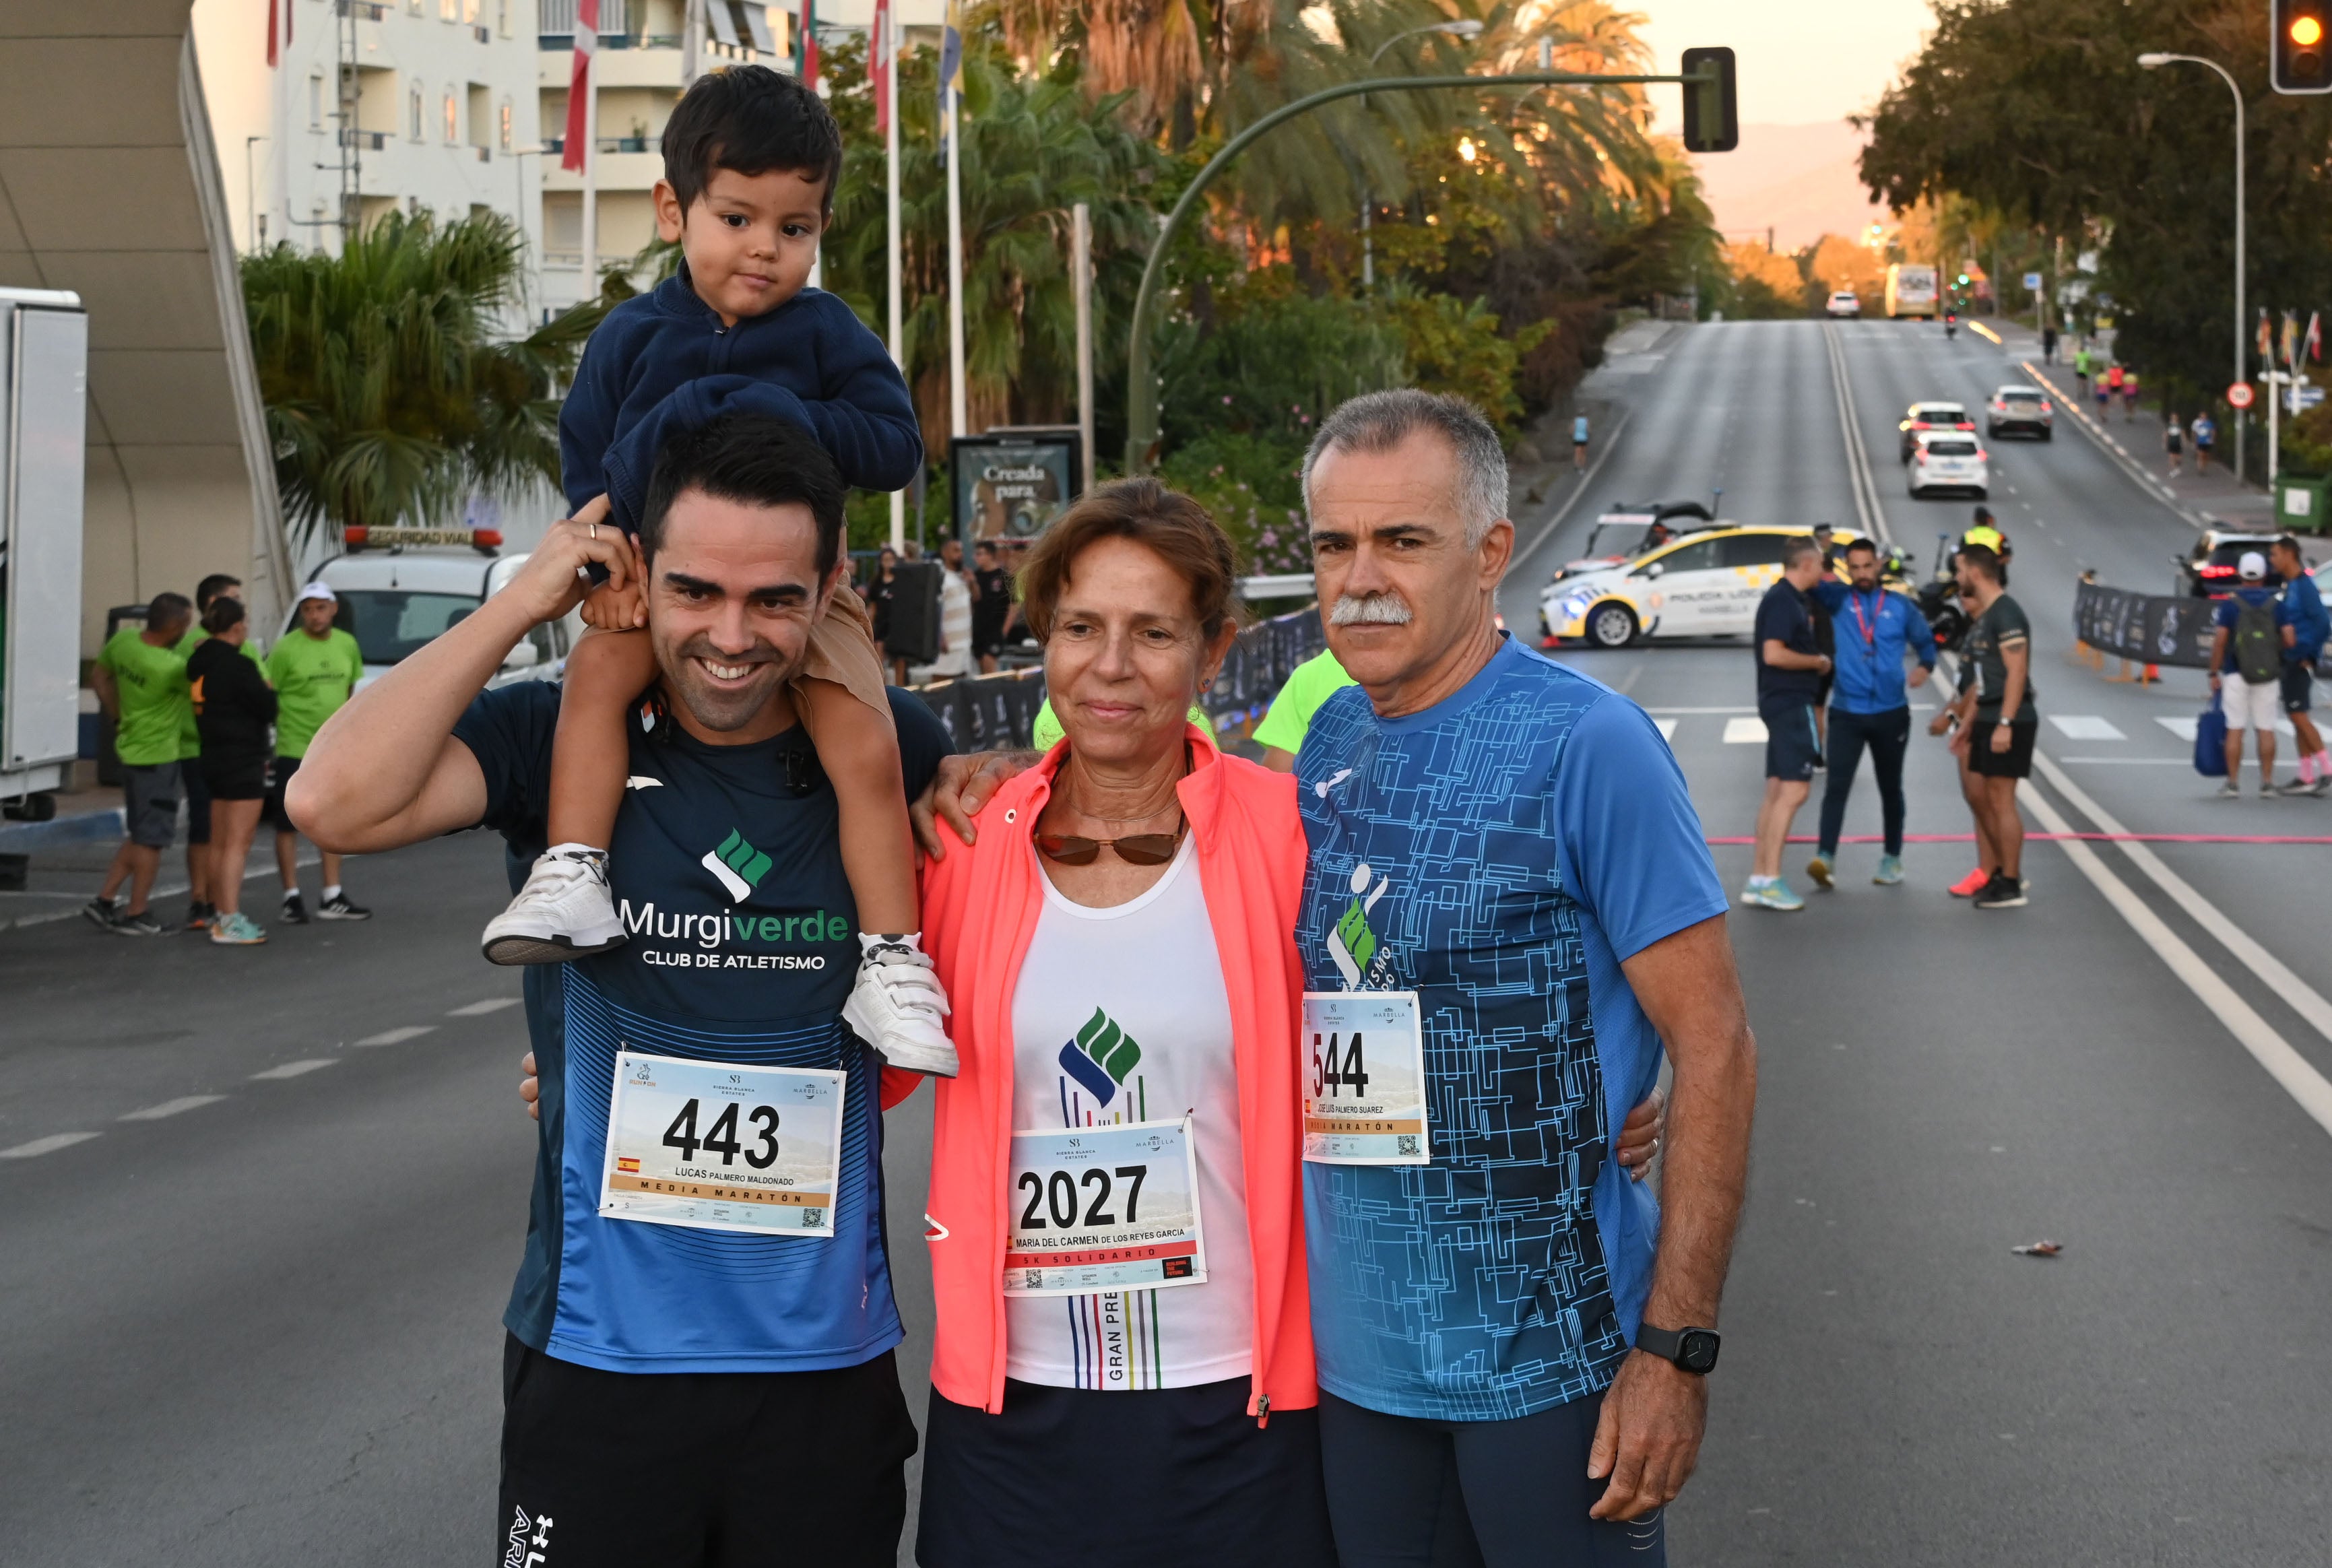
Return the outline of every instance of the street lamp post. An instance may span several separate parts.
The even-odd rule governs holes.
[[[2235,117],[2235,225],[2233,375],[2230,385],[2245,381],[2245,335],[2247,321],[2245,304],[2245,114],[2242,92],[2232,74],[2218,63],[2204,57],[2179,53],[2150,53],[2139,55],[2136,63],[2149,71],[2174,62],[2204,65],[2224,80],[2233,99]],[[2244,460],[2246,413],[2235,409],[2236,473],[2239,485],[2246,473]]]
[[[1438,33],[1450,36],[1470,38],[1479,35],[1485,25],[1476,19],[1463,19],[1419,26],[1394,34],[1379,44],[1369,59],[1371,70],[1386,50],[1403,39],[1426,33]],[[1373,289],[1371,221],[1372,203],[1363,183],[1361,226],[1363,240],[1362,282],[1364,289]],[[1366,108],[1366,98],[1363,94],[1362,108]]]

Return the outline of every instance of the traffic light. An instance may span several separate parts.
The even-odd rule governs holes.
[[[1964,289],[1969,287],[1972,279],[1968,272],[1963,272],[1957,274],[1956,282],[1959,288]]]
[[[1684,95],[1684,144],[1689,152],[1723,152],[1735,149],[1739,140],[1734,50],[1726,47],[1689,48],[1683,53],[1682,73],[1688,77],[1711,70],[1715,80],[1705,83],[1687,83]]]
[[[2287,94],[2319,94],[2332,91],[2332,0],[2270,0],[2271,35],[2271,82],[2275,91]]]

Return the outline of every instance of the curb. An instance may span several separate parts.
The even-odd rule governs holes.
[[[87,843],[119,839],[125,833],[125,819],[121,807],[61,816],[47,822],[0,824],[0,854],[30,854]]]

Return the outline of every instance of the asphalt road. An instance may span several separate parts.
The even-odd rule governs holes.
[[[1702,1471],[1671,1516],[1678,1563],[2325,1563],[2331,1383],[2313,1342],[2332,1280],[2332,1140],[2288,1087],[2332,1068],[2332,1009],[2290,986],[2332,988],[2317,916],[2323,848],[2237,845],[2031,846],[2032,906],[1983,915],[1941,892],[1973,863],[1965,845],[1913,845],[1906,886],[1869,886],[1875,846],[1849,848],[1840,888],[1797,916],[1744,910],[1734,923],[1763,1056],[1757,1144]],[[504,890],[495,841],[468,835],[353,864],[351,887],[379,912],[371,923],[287,931],[257,951],[103,938],[76,920],[1,933],[0,1562],[244,1565],[479,1563],[492,1542],[501,1312],[522,1237],[532,1133],[511,1095],[522,1025],[509,976],[477,961],[474,934]],[[1830,336],[1871,463],[1879,531],[1926,554],[1968,503],[1907,501],[1893,460],[1895,418],[1914,397],[1975,397],[2016,373],[1999,348],[1910,325],[1788,322],[1685,328],[1602,373],[1597,389],[1628,421],[1591,476],[1520,520],[1524,548],[1503,601],[1511,625],[1534,626],[1535,591],[1608,501],[1724,489],[1724,512],[1741,520],[1858,521]],[[2159,590],[2190,527],[2069,425],[2050,445],[1996,443],[1993,505],[2018,547],[2014,588],[2038,626],[2042,749],[2063,785],[2041,779],[2033,806],[2084,829],[2332,835],[2332,802],[2213,802],[2168,726],[2201,705],[2196,675],[2149,689],[2108,684],[2069,656],[2074,576]],[[1712,836],[1751,830],[1763,749],[1724,739],[1754,703],[1748,651],[1737,643],[1564,655],[1666,719]],[[909,1341],[900,1364],[919,1407],[930,1318],[920,1229],[929,1114],[919,1098],[891,1114],[885,1167]],[[1923,738],[1909,770],[1914,833],[1965,830],[1948,759]],[[2047,1237],[2067,1248],[2047,1262],[2009,1249]],[[1729,882],[1746,876],[1746,848],[1716,851]],[[1866,783],[1848,832],[1878,830]]]

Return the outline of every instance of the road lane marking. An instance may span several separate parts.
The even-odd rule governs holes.
[[[2069,739],[2087,741],[2124,741],[2127,736],[2108,720],[2100,716],[2052,714],[2045,715],[2058,730]]]
[[[2066,763],[2117,765],[2152,765],[2192,767],[2191,759],[2137,758],[2123,757],[2085,757],[2069,756],[2060,760]]]
[[[2311,1066],[2113,873],[2088,843],[2073,840],[2060,843],[2065,853],[2122,918],[2302,1108],[2328,1133],[2332,1133],[2332,1085]],[[2069,824],[2045,796],[2029,786],[2020,793],[2020,800],[2050,832],[2070,832]],[[2057,770],[2040,763],[2055,786],[2062,776]]]
[[[2328,1041],[2332,1041],[2332,1004],[2172,870],[2144,843],[2121,841],[2121,850],[2190,916],[2264,982],[2290,1008]],[[2067,802],[2107,833],[2123,834],[2128,831],[2042,754],[2035,751],[2035,763]]]
[[[224,1100],[227,1096],[217,1095],[194,1095],[181,1097],[128,1113],[117,1119],[123,1122],[140,1121],[157,1121]]]
[[[1647,712],[1657,715],[1714,715],[1753,714],[1759,711],[1753,706],[1736,706],[1686,707],[1661,706],[1646,708]]]
[[[404,1026],[381,1032],[353,1042],[354,1046],[359,1047],[383,1047],[399,1044],[434,1031],[437,1026]]]
[[[1769,737],[1763,720],[1754,717],[1732,718],[1726,722],[1723,736],[1724,742],[1729,744],[1763,744]]]
[[[1854,416],[1850,380],[1839,331],[1832,324],[1825,323],[1822,329],[1825,348],[1832,373],[1837,411],[1847,452],[1850,486],[1860,523],[1859,531],[1868,538],[1882,538],[1883,508],[1878,499],[1868,454]]]
[[[2155,722],[2184,741],[2192,744],[2195,740],[2199,719],[2190,716],[2180,717],[2155,715]],[[2288,719],[2278,718],[2275,724],[2275,732],[2279,736],[2289,738],[2295,734]]]
[[[1664,741],[1672,743],[1678,721],[1672,718],[1655,719],[1656,726]]]
[[[483,999],[451,1010],[446,1016],[464,1018],[486,1015],[519,1004],[521,999],[503,997]]]
[[[33,1158],[96,1138],[100,1133],[88,1132],[74,1132],[50,1135],[0,1151],[0,1159],[23,1159]]]
[[[253,1080],[260,1081],[289,1079],[336,1065],[338,1058],[317,1058],[293,1061],[251,1075]]]

